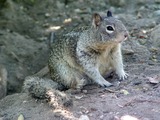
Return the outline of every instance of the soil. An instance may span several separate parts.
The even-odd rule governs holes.
[[[0,100],[0,120],[61,120],[160,120],[160,39],[159,35],[160,29],[160,1],[158,0],[153,1],[145,0],[136,1],[126,0],[115,0],[115,2],[108,0],[101,0],[97,1],[83,0],[48,0],[44,1],[36,0],[26,0],[22,1],[18,0],[10,1],[12,0],[3,0],[6,2],[0,5],[0,54],[0,66],[6,69],[8,74],[7,81],[7,95]],[[76,94],[72,96],[73,102],[73,106],[67,108],[60,106],[55,108],[49,105],[46,101],[32,98],[31,96],[26,93],[22,93],[23,82],[26,76],[32,75],[47,65],[49,51],[49,47],[48,45],[50,32],[54,32],[59,35],[62,35],[64,30],[69,31],[78,26],[87,26],[92,23],[90,22],[92,13],[99,12],[105,14],[108,9],[109,9],[113,12],[114,16],[122,20],[129,32],[130,36],[129,40],[123,43],[122,49],[124,61],[125,69],[129,76],[126,80],[122,81],[119,80],[116,75],[111,76],[107,79],[112,82],[114,86],[107,88],[101,88],[96,85],[85,86],[81,93]],[[0,80],[0,92],[3,93],[4,91],[1,87],[1,78]],[[2,76],[0,72],[0,79]]]

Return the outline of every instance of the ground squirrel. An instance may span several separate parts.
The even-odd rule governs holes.
[[[97,13],[93,14],[92,22],[92,26],[88,29],[83,31],[79,36],[75,37],[74,35],[70,35],[68,38],[64,39],[64,38],[60,39],[53,44],[52,49],[53,47],[50,57],[49,61],[49,65],[51,77],[53,80],[67,87],[72,88],[79,88],[83,87],[87,80],[84,78],[87,76],[95,82],[102,86],[110,86],[111,84],[103,78],[103,74],[104,76],[110,69],[114,69],[120,78],[124,79],[126,77],[126,73],[124,72],[122,59],[121,48],[121,42],[127,39],[128,33],[125,27],[121,21],[116,19],[117,18],[112,17],[112,14],[109,10],[106,17],[102,17],[98,14]]]
[[[53,42],[48,66],[50,72],[51,78],[54,82],[59,83],[56,85],[61,85],[67,88],[81,89],[85,85],[91,81],[100,85],[100,86],[107,87],[113,85],[104,79],[106,73],[111,70],[115,70],[119,78],[123,79],[127,77],[126,71],[124,71],[122,58],[121,47],[121,43],[128,38],[128,32],[125,27],[121,21],[112,16],[112,12],[108,11],[107,16],[103,17],[97,13],[93,14],[91,26],[81,30],[74,31],[64,35],[58,39]],[[28,84],[27,87],[28,89],[31,83],[36,82],[30,79],[25,81],[25,84]],[[45,80],[42,85],[47,84]],[[50,88],[55,88],[50,85]],[[57,89],[59,87],[54,87]]]

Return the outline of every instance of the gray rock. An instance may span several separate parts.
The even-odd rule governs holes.
[[[154,12],[153,15],[153,16],[158,17],[156,16],[160,16],[160,10],[158,10]]]
[[[33,39],[25,37],[15,32],[8,32],[4,30],[0,30],[1,35],[0,36],[1,45],[0,46],[0,64],[3,64],[6,68],[8,71],[9,76],[8,77],[8,83],[7,87],[9,92],[20,92],[21,90],[22,84],[25,77],[34,73],[40,69],[47,63],[48,54],[48,48],[47,44],[44,44],[44,42],[38,42],[33,40]]]
[[[155,19],[141,18],[143,19],[138,19],[132,22],[136,23],[135,24],[135,27],[142,28],[151,28],[155,26],[156,24],[156,23]]]
[[[133,22],[137,19],[136,18],[134,15],[130,14],[117,14],[115,17],[119,19],[126,25],[128,30],[133,29],[132,27],[134,26],[135,22]]]
[[[86,115],[81,115],[79,119],[77,120],[90,120],[88,116]]]
[[[155,1],[158,5],[160,2],[160,0],[155,0]]]
[[[1,64],[0,67],[0,99],[6,96],[7,92],[7,70],[5,68],[5,66],[4,68]]]
[[[160,30],[160,25],[159,25],[155,27],[151,33],[151,37],[152,41],[154,47],[160,47],[160,34],[159,36]]]
[[[131,50],[135,51],[133,52],[135,60],[135,61],[140,62],[147,62],[148,61],[150,57],[150,53],[146,46],[142,45],[140,45],[140,44],[137,40],[137,38],[132,38],[132,40],[128,42],[131,42],[129,44],[131,47],[130,51]]]
[[[127,1],[125,0],[109,0],[109,2],[111,5],[121,7],[126,5]]]

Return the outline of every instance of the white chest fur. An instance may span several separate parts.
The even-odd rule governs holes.
[[[107,74],[107,72],[113,69],[114,69],[113,66],[114,62],[113,58],[114,59],[113,55],[117,55],[115,54],[121,51],[120,50],[121,45],[119,44],[108,44],[110,45],[106,46],[104,50],[98,58],[98,61],[97,62],[99,70],[102,76],[106,74]]]

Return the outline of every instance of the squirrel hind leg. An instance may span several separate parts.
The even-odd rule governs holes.
[[[86,85],[87,80],[85,79],[84,74],[85,73],[83,73],[77,69],[74,68],[69,66],[68,64],[62,64],[56,67],[57,71],[57,73],[60,79],[58,79],[60,80],[56,82],[58,82],[65,86],[69,89],[71,88],[72,89],[82,89],[84,85]]]

